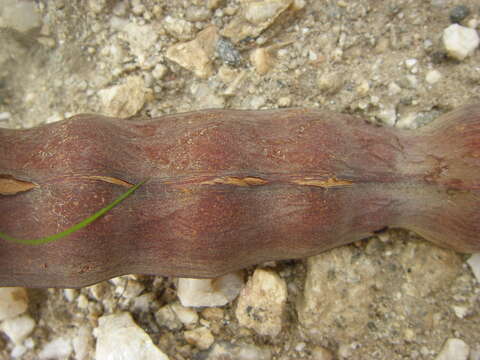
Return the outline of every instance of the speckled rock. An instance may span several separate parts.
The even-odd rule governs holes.
[[[28,298],[26,290],[24,288],[16,287],[12,287],[8,288],[0,288],[0,321],[7,319],[13,318],[23,313],[27,310],[28,306]]]
[[[236,311],[236,317],[241,325],[254,329],[258,334],[263,335],[276,336],[280,333],[282,326],[282,321],[287,295],[287,291],[286,282],[277,274],[272,271],[267,270],[257,269],[240,294]]]
[[[231,273],[215,279],[200,279],[180,278],[178,281],[177,290],[177,294],[183,306],[191,307],[218,306],[222,306],[235,299],[238,295],[244,284],[244,277],[243,272],[237,272],[235,273]]]
[[[106,315],[99,318],[99,326],[95,330],[94,334],[97,338],[95,358],[97,360],[127,359],[146,360],[168,360],[168,357],[159,349],[154,345],[151,339],[145,332],[145,331],[136,324],[129,313],[117,313],[119,314]]]
[[[373,251],[376,247],[383,248],[384,244],[371,240],[365,252],[353,246],[338,248],[308,259],[307,264],[307,275],[303,297],[298,303],[297,308],[299,319],[310,339],[314,341],[327,338],[344,345],[351,350],[351,344],[368,335],[368,328],[379,328],[384,326],[384,317],[391,319],[407,319],[417,327],[426,326],[435,314],[429,301],[429,295],[449,286],[462,270],[462,262],[460,256],[454,252],[429,245],[423,242],[409,242],[404,245],[395,242],[384,254],[390,258],[385,259],[378,250]],[[389,338],[399,331],[409,333],[404,320],[399,320],[404,328],[384,329],[385,336]],[[383,306],[386,295],[392,305],[388,309]]]

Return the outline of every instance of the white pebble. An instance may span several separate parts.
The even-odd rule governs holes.
[[[480,283],[480,253],[476,253],[471,256],[467,262],[467,263],[470,267],[473,273],[476,278],[478,283]]]
[[[417,59],[413,58],[405,60],[405,66],[408,68],[406,69],[410,69],[412,68],[418,63]]]
[[[454,58],[458,60],[462,60],[473,53],[478,46],[480,41],[479,37],[475,29],[468,28],[457,24],[453,24],[444,29],[443,36],[443,43],[449,55]]]
[[[103,316],[99,318],[99,326],[95,329],[94,334],[97,338],[95,360],[127,359],[146,360],[168,360],[168,357],[159,349],[154,345],[151,339],[145,331],[136,324],[129,313],[124,312],[116,314]]]
[[[434,360],[467,360],[469,355],[470,351],[469,347],[463,340],[454,338],[449,338],[445,343],[441,351]]]
[[[177,294],[183,306],[199,307],[206,306],[223,306],[236,298],[244,284],[243,273],[239,272],[231,273],[215,279],[200,279],[180,278],[178,281],[177,290]]]
[[[9,287],[7,288],[0,288],[0,321],[7,319],[12,318],[24,313],[28,307],[28,298],[26,290],[24,288],[16,287]]]
[[[390,126],[394,126],[397,118],[397,115],[396,110],[394,106],[388,106],[380,111],[376,116],[383,123]]]
[[[28,315],[22,315],[17,317],[9,319],[4,320],[0,325],[0,330],[4,332],[15,344],[20,344],[33,330],[35,326],[35,321]]]
[[[39,359],[46,360],[59,359],[65,359],[69,358],[69,357],[72,352],[72,347],[70,339],[61,337],[56,339],[46,344],[39,354]]]
[[[442,75],[438,70],[432,70],[427,73],[425,78],[427,83],[431,84],[435,84],[436,83],[441,79]]]
[[[10,120],[11,116],[11,113],[9,112],[0,112],[0,121],[6,121]]]

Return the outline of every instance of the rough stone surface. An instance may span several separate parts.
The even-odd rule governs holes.
[[[235,313],[240,325],[254,329],[258,334],[262,335],[277,336],[281,331],[287,295],[287,289],[285,281],[272,271],[257,269],[242,291],[239,298],[237,308]]]
[[[68,359],[73,350],[72,345],[70,339],[63,337],[59,337],[47,343],[39,353],[39,359],[41,360],[64,359]]]
[[[453,281],[461,269],[460,257],[452,252],[437,248],[432,249],[423,244],[410,243],[400,248],[392,250],[395,261],[385,269],[379,258],[369,256],[368,252],[363,252],[352,246],[335,249],[327,253],[310,258],[307,263],[307,276],[303,298],[298,304],[298,317],[313,341],[328,339],[344,344],[349,344],[369,335],[367,330],[384,327],[385,316],[396,318],[407,318],[416,323],[428,322],[435,310],[427,310],[431,314],[422,312],[429,308],[428,296]],[[394,327],[385,330],[384,337],[391,332],[408,331],[407,326],[399,328]],[[384,308],[385,295],[379,295],[378,291],[389,296],[392,302],[389,308]],[[380,242],[371,246],[383,246]]]
[[[177,294],[183,306],[189,307],[222,306],[235,299],[239,293],[244,284],[244,277],[242,272],[233,273],[214,279],[199,279],[179,278],[177,289]]]
[[[95,331],[95,335],[97,339],[95,356],[96,360],[128,359],[149,360],[168,360],[168,357],[159,349],[154,345],[150,337],[133,320],[129,313],[121,313],[113,315],[106,315],[99,318],[99,326]]]

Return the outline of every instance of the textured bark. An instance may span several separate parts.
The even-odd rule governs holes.
[[[357,118],[336,113],[302,109],[259,111],[213,110],[165,116],[148,121],[136,122],[93,115],[79,115],[64,121],[28,130],[0,130],[0,231],[21,238],[37,238],[59,232],[82,220],[110,202],[132,184],[151,178],[136,193],[101,219],[67,238],[39,246],[22,245],[0,240],[0,286],[50,287],[55,286],[80,287],[122,274],[135,273],[197,277],[214,277],[233,270],[269,260],[306,257],[365,237],[387,226],[406,227],[440,245],[464,252],[480,252],[480,105],[472,105],[448,114],[422,129],[412,131],[375,127]]]

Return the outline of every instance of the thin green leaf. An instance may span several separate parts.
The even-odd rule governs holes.
[[[126,192],[122,194],[118,197],[111,203],[98,211],[89,217],[67,229],[66,230],[56,234],[42,238],[36,239],[18,239],[1,232],[0,233],[0,238],[13,242],[21,244],[30,245],[39,245],[44,244],[58,240],[67,236],[85,227],[102,216],[104,215],[118,205],[124,200],[134,193],[137,189],[145,183],[149,179],[147,179],[129,188]]]

